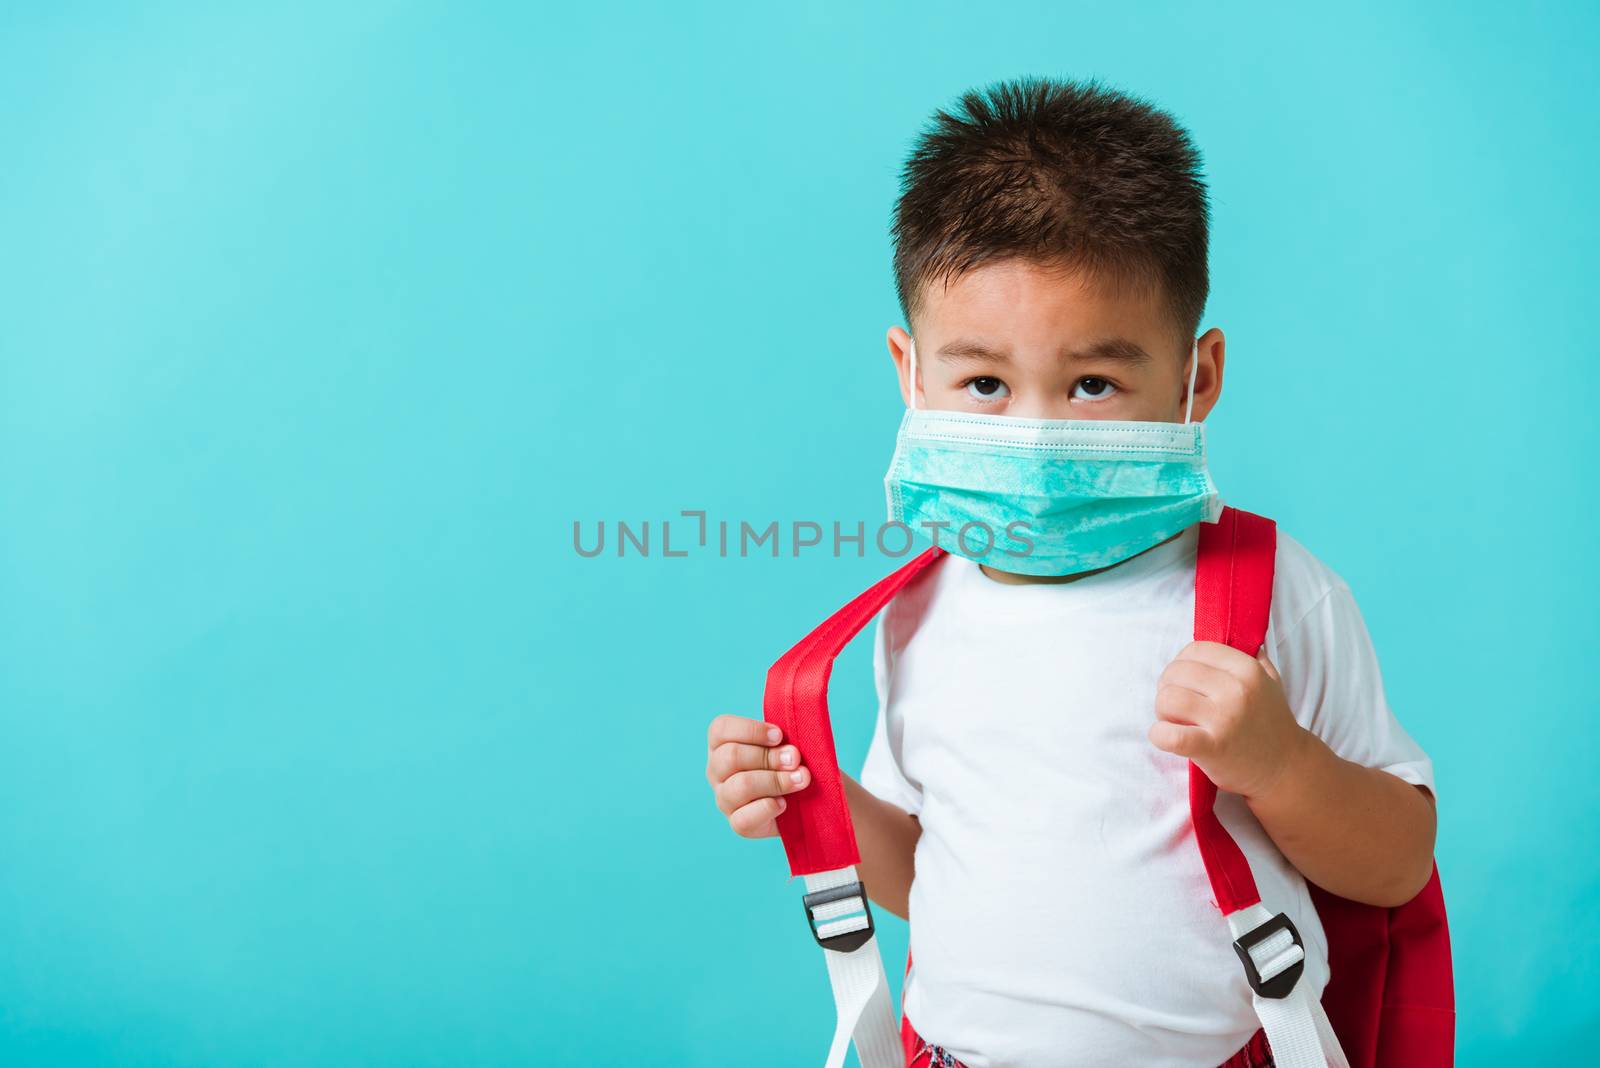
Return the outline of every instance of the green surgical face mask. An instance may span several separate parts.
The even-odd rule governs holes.
[[[1191,353],[1187,407],[1183,423],[1106,420],[1041,420],[959,412],[919,410],[916,406],[916,347],[913,339],[910,351],[912,405],[900,424],[895,453],[885,479],[890,519],[930,535],[941,548],[1008,572],[1040,576],[1064,576],[1114,565],[1162,542],[1198,521],[1216,521],[1223,506],[1206,466],[1203,425],[1191,421],[1198,348]]]

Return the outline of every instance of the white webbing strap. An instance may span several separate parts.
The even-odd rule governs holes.
[[[837,1010],[837,1024],[825,1068],[842,1068],[852,1039],[862,1068],[902,1068],[904,1058],[894,1014],[894,1008],[875,934],[858,947],[845,951],[822,947]],[[865,930],[869,925],[865,896],[850,896],[809,909],[814,930],[820,939]],[[854,866],[804,877],[807,893],[834,889],[859,881]]]
[[[1252,992],[1253,1004],[1268,1039],[1276,1068],[1350,1068],[1320,1002],[1310,994],[1307,984],[1297,980],[1288,995],[1281,998],[1271,998]],[[1304,950],[1286,930],[1278,930],[1250,948],[1249,952],[1258,974],[1265,982],[1305,959]],[[1263,905],[1258,903],[1228,915],[1226,919],[1235,940],[1275,918]]]

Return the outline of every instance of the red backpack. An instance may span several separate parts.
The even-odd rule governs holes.
[[[1453,1064],[1454,1006],[1450,950],[1442,893],[1436,866],[1424,891],[1397,909],[1364,905],[1309,886],[1329,944],[1331,979],[1318,1006],[1298,986],[1305,954],[1298,933],[1284,914],[1270,915],[1261,904],[1246,858],[1212,810],[1218,788],[1191,762],[1189,796],[1195,835],[1217,904],[1226,917],[1278,1068],[1348,1064],[1354,1068],[1440,1068]],[[805,910],[815,939],[824,948],[839,1021],[826,1066],[839,1068],[853,1039],[862,1068],[903,1068],[909,1052],[902,1044],[864,890],[853,868],[859,857],[837,762],[827,704],[827,683],[837,653],[904,587],[944,553],[933,547],[856,597],[778,660],[768,672],[763,713],[799,751],[813,778],[809,788],[791,796],[777,823],[793,874],[806,878]],[[1262,517],[1227,507],[1217,522],[1200,524],[1195,593],[1195,639],[1222,642],[1253,655],[1263,643],[1269,615],[1276,546],[1275,524]]]

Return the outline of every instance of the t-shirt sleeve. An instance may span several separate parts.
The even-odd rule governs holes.
[[[1338,755],[1353,762],[1380,769],[1437,794],[1431,760],[1395,717],[1387,703],[1376,653],[1351,590],[1336,578],[1314,604],[1276,636],[1273,656],[1297,721],[1324,741]]]
[[[903,759],[903,727],[898,718],[891,715],[889,696],[892,674],[888,619],[891,611],[886,611],[878,617],[874,634],[874,677],[877,696],[878,710],[873,736],[862,767],[859,781],[866,790],[914,815],[921,811],[922,793],[905,775]]]

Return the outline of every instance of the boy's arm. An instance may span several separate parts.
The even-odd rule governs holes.
[[[1193,642],[1168,666],[1161,679],[1149,738],[1158,748],[1195,761],[1221,789],[1242,795],[1280,850],[1307,879],[1338,895],[1369,904],[1393,907],[1410,900],[1424,887],[1431,872],[1436,819],[1431,795],[1387,772],[1346,761],[1293,718],[1277,671],[1263,651],[1256,658],[1219,643]]]
[[[842,774],[846,798],[853,822],[860,858],[857,867],[858,874],[871,900],[902,919],[907,918],[909,893],[914,867],[914,851],[921,832],[919,820],[899,807],[872,794],[850,776]]]
[[[1254,795],[1246,795],[1247,804],[1283,854],[1308,880],[1340,896],[1370,904],[1391,907],[1405,903],[1422,890],[1431,874],[1437,814],[1431,792],[1382,770],[1365,767],[1339,757],[1316,735],[1299,727],[1297,739],[1274,779]]]

